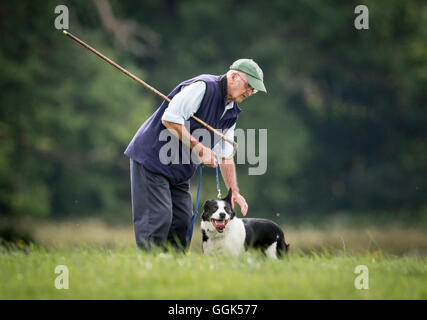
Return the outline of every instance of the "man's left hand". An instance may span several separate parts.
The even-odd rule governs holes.
[[[242,215],[245,217],[248,209],[248,206],[246,201],[244,197],[237,191],[233,191],[232,194],[231,200],[233,211],[234,209],[234,202],[238,202],[236,203],[240,206]]]

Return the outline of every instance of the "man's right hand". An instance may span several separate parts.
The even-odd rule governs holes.
[[[162,124],[174,135],[186,145],[190,147],[192,151],[198,158],[201,164],[211,167],[216,167],[215,158],[215,154],[211,149],[206,147],[191,135],[188,131],[183,125],[163,120],[162,119]]]
[[[217,165],[215,160],[215,156],[214,152],[210,149],[204,146],[200,143],[193,148],[193,149],[196,154],[197,154],[200,161],[203,165],[215,168]]]

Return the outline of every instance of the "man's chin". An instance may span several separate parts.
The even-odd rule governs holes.
[[[236,100],[237,103],[239,103],[243,102],[246,98],[247,97],[238,97]]]

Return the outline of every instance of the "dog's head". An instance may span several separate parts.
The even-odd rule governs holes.
[[[216,230],[217,232],[222,233],[226,227],[230,220],[231,220],[235,217],[235,213],[232,208],[231,201],[232,192],[230,188],[227,196],[220,200],[207,200],[204,205],[204,208],[202,216],[202,224],[203,228],[207,231],[212,231]]]

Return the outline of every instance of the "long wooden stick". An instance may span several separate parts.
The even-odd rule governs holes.
[[[64,34],[92,52],[101,58],[121,71],[125,74],[145,87],[158,95],[168,102],[172,101],[166,96],[156,89],[149,85],[145,82],[113,61],[75,36],[68,32],[63,30]],[[212,132],[220,137],[225,141],[233,145],[233,153],[232,158],[237,150],[238,146],[236,142],[229,139],[224,135],[197,117],[193,115],[192,118],[204,126]]]

